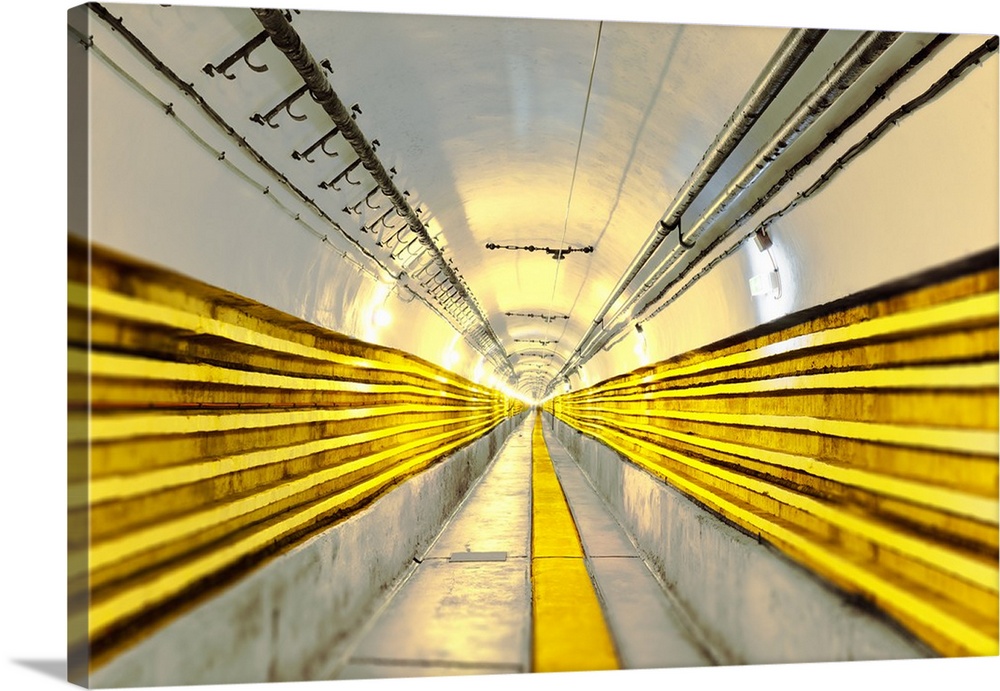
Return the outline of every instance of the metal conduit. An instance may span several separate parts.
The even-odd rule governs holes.
[[[648,238],[612,291],[580,342],[576,354],[585,348],[598,330],[606,314],[659,248],[671,230],[675,228],[683,214],[719,169],[825,35],[827,30],[796,29],[789,32],[721,130],[696,167],[682,186]]]
[[[791,145],[892,45],[901,34],[897,32],[865,32],[822,82],[785,122],[770,140],[759,149],[753,158],[711,205],[688,230],[681,232],[680,242],[692,246],[732,204]],[[619,314],[635,304],[688,249],[681,244],[657,265],[651,276],[628,301]]]
[[[632,316],[635,320],[644,315],[665,296],[670,289],[684,278],[693,264],[703,258],[772,200],[799,172],[812,163],[891,91],[893,87],[914,69],[928,58],[953,35],[940,33],[912,57],[907,63],[873,91],[865,103],[825,136],[824,140],[785,172],[780,179],[722,232],[714,236],[711,242],[704,247],[694,261],[690,263]],[[756,230],[766,229],[768,224],[822,188],[833,175],[832,171],[846,165],[847,161],[843,157],[814,184],[802,192],[790,203],[758,224]],[[700,276],[740,246],[742,240],[708,263],[710,264],[696,275]],[[645,322],[654,317],[692,284],[692,279],[681,290],[641,321]],[[865,148],[878,138],[871,133],[864,141]],[[990,48],[988,43],[973,54],[980,58],[980,52]],[[912,110],[916,109],[923,102],[914,100]],[[898,112],[905,114],[912,111],[908,108]],[[955,78],[950,71],[947,76]],[[754,230],[742,239],[748,238]]]
[[[280,10],[252,8],[253,12],[269,35],[273,43],[286,57],[307,85],[314,100],[322,107],[357,154],[362,163],[382,192],[432,255],[436,264],[479,320],[481,325],[472,333],[485,334],[489,341],[489,346],[484,354],[500,370],[504,370],[513,383],[514,373],[503,345],[476,301],[462,280],[453,269],[391,178],[353,118],[330,84],[320,66],[311,55],[298,34]]]
[[[798,139],[900,36],[900,32],[865,32],[834,66],[816,89],[806,98],[769,141],[760,148],[751,160],[688,231],[679,233],[679,245],[657,265],[652,274],[616,313],[616,317],[625,312],[643,297],[685,252],[778,157],[784,150]],[[597,331],[595,322],[574,354],[552,381],[566,377],[601,348],[608,339],[618,333],[621,329],[610,331],[605,339],[594,339],[591,335]]]
[[[828,31],[798,29],[789,32],[756,81],[704,155],[701,161],[677,194],[663,216],[660,227],[674,228],[686,210],[728,158],[766,109],[773,101]]]

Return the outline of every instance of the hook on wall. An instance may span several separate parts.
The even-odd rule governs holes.
[[[338,191],[342,191],[341,187],[337,187],[337,183],[344,179],[349,185],[362,185],[361,181],[352,180],[349,175],[358,165],[362,163],[362,159],[360,157],[338,174],[329,182],[321,182],[318,186],[323,189],[332,189]],[[377,149],[379,144],[378,140],[373,140],[371,145],[373,150]]]
[[[315,163],[314,159],[310,158],[310,154],[319,147],[328,157],[335,157],[340,154],[336,151],[331,151],[326,148],[326,143],[340,132],[340,127],[335,127],[302,152],[293,151],[291,155],[295,160],[304,160],[310,163]],[[351,109],[353,111],[352,118],[356,119],[357,115],[362,113],[358,104],[354,104]]]
[[[229,74],[228,70],[235,64],[242,59],[250,69],[256,72],[266,72],[269,68],[265,64],[257,65],[250,62],[250,54],[267,40],[268,36],[267,31],[262,31],[217,65],[209,63],[203,67],[203,71],[211,77],[220,74],[229,80],[236,79],[235,75]]]
[[[250,117],[251,121],[256,122],[262,126],[266,124],[272,128],[277,128],[280,126],[271,121],[281,110],[285,110],[291,119],[298,121],[306,120],[307,115],[297,115],[291,112],[290,108],[292,104],[308,90],[307,85],[303,85],[271,109],[268,113],[263,116],[257,113]]]
[[[259,33],[217,65],[209,63],[203,67],[203,71],[211,77],[220,74],[229,80],[235,79],[235,75],[228,74],[228,70],[240,60],[242,59],[250,69],[258,73],[268,71],[267,64],[256,65],[250,62],[251,53],[266,42],[268,35],[266,30]],[[292,10],[284,13],[286,19],[290,22],[292,21],[292,12],[300,15],[300,10]]]
[[[293,151],[291,155],[294,160],[304,160],[310,163],[315,163],[314,159],[310,158],[310,154],[319,147],[328,157],[336,157],[340,153],[336,151],[329,151],[326,147],[326,142],[332,138],[339,132],[339,128],[335,127],[333,129],[302,152]]]
[[[392,207],[374,221],[367,226],[362,226],[361,231],[368,233],[373,233],[377,225],[381,224],[386,229],[392,231],[398,230],[397,228],[389,226],[386,222],[387,217],[392,213],[396,213],[397,216],[405,221],[405,217],[399,214],[398,208]],[[381,232],[380,234],[379,241],[375,244],[381,246]]]
[[[376,210],[381,209],[380,205],[371,206],[370,199],[382,190],[376,185],[361,199],[354,204],[343,207],[342,211],[347,214],[360,216],[362,213],[360,207],[363,202],[369,209]]]

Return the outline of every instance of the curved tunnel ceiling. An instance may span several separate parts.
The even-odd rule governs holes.
[[[513,366],[515,386],[537,398],[577,348],[611,292],[732,113],[787,35],[786,29],[596,21],[404,15],[301,10],[291,14],[291,24],[315,59],[327,61],[326,78],[346,106],[357,106],[354,117],[398,187],[476,299]],[[267,42],[230,69],[234,79],[199,72],[195,86],[226,120],[238,123],[268,160],[281,161],[280,170],[375,253],[377,232],[394,232],[398,225],[378,221],[389,205],[357,205],[372,182],[357,173],[339,179],[340,189],[316,188],[357,159],[349,145],[339,137],[326,143],[335,157],[313,148],[311,163],[288,153],[307,151],[332,125],[318,103],[303,97],[258,126],[247,125],[247,113],[265,115],[303,83],[276,47]],[[261,24],[249,9],[110,5],[166,65],[190,67],[192,54],[219,62],[261,32]],[[858,37],[860,31],[829,31],[692,208],[700,213]],[[251,71],[253,65],[267,65],[267,72]]]

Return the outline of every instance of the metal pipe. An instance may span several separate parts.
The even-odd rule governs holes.
[[[453,269],[391,178],[353,118],[328,81],[321,67],[310,54],[297,32],[279,10],[252,8],[253,12],[269,35],[274,45],[284,54],[308,87],[314,100],[322,107],[357,154],[362,163],[382,192],[432,255],[435,261],[458,291],[465,303],[471,307],[489,336],[491,347],[484,354],[499,368],[513,375],[513,370],[503,346],[486,317],[462,280]]]
[[[827,31],[798,29],[789,32],[740,103],[736,108],[700,161],[676,195],[650,235],[612,291],[580,342],[576,352],[582,350],[598,330],[606,314],[659,248],[671,230],[676,228],[682,215],[743,139],[762,114],[784,87],[823,37]]]
[[[755,182],[764,170],[805,132],[895,41],[901,34],[897,32],[866,32],[831,71],[820,85],[785,122],[768,143],[761,147],[754,158],[712,205],[687,231],[684,238],[689,243],[694,242],[727,208],[744,191]]]
[[[692,246],[730,207],[788,147],[792,145],[892,44],[901,34],[897,32],[865,32],[830,71],[821,83],[786,120],[776,133],[762,147],[712,204],[683,235],[682,240]],[[676,248],[656,266],[651,275],[618,311],[617,315],[626,311],[644,296],[687,250],[682,246]]]
[[[661,225],[671,228],[676,225],[682,215],[773,101],[828,31],[798,29],[789,32],[741,103],[733,113],[688,179],[684,184],[662,217]]]
[[[908,62],[874,90],[865,103],[825,136],[823,141],[791,167],[762,195],[721,233],[714,236],[712,240],[686,268],[677,275],[640,309],[632,315],[634,319],[641,317],[663,298],[672,287],[685,278],[691,266],[709,253],[767,204],[802,170],[813,162],[877,104],[883,100],[900,81],[932,55],[954,35],[939,34],[910,58]],[[832,176],[832,167],[817,182],[801,193],[780,211],[770,216],[758,225],[756,229],[763,229],[778,216],[784,214],[814,193],[819,183],[824,182]],[[686,290],[694,281],[689,281],[682,289],[643,320],[648,321]],[[742,240],[712,261],[697,276],[703,275],[707,270],[742,244]],[[839,159],[835,168],[841,168],[846,162]],[[985,44],[980,50],[988,50],[990,44]],[[914,108],[919,104],[913,102]]]
[[[758,152],[690,229],[678,239],[692,245],[770,165],[773,161],[820,117],[896,40],[900,36],[900,32],[865,32],[834,66],[820,84]],[[616,313],[616,317],[629,309],[650,289],[686,250],[682,244],[656,266],[652,274]],[[559,374],[563,376],[568,375],[578,364],[589,359],[609,338],[582,342]],[[591,336],[592,327],[585,338]]]

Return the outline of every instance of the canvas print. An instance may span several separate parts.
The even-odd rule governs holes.
[[[69,9],[68,430],[68,649],[70,682],[95,687],[434,677],[998,655],[998,40],[993,34],[720,25],[101,2]]]

